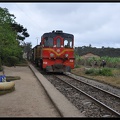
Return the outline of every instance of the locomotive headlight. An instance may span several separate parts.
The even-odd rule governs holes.
[[[50,53],[50,57],[54,57],[54,54],[52,53]]]
[[[68,54],[65,54],[66,59],[68,56]]]

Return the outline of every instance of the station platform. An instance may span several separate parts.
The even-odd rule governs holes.
[[[4,74],[7,76],[18,76],[22,79],[18,80],[15,80],[15,91],[0,96],[0,117],[58,117],[85,117],[85,115],[83,114],[74,106],[50,83],[33,65],[29,63],[29,65],[27,66],[22,67],[20,66],[12,67],[8,67],[4,66]]]

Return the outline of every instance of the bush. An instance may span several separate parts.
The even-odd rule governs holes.
[[[113,74],[112,75],[112,70],[109,68],[104,68],[99,70],[99,74],[105,76],[112,76]]]
[[[9,64],[10,66],[14,66],[19,63],[19,59],[17,57],[13,56],[9,56],[8,58],[9,60]]]
[[[75,68],[79,68],[80,66],[79,65],[75,65]]]
[[[85,74],[93,74],[94,73],[94,69],[87,69],[85,72]]]
[[[112,76],[113,74],[112,75],[112,70],[109,68],[97,69],[91,68],[93,69],[89,69],[85,71],[85,74],[98,75],[108,76]]]

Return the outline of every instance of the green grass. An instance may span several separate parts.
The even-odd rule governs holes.
[[[81,68],[76,68],[71,70],[72,73],[76,75],[86,77],[84,78],[89,78],[93,80],[108,84],[118,88],[120,88],[120,69],[114,68],[109,68],[110,70],[111,71],[112,71],[112,76],[110,75],[109,76],[109,70],[107,70],[104,68],[106,70],[103,70],[103,73],[101,73],[101,70],[98,76],[98,73],[96,76],[95,73],[93,75],[93,71],[94,71],[92,68],[88,68],[86,69],[86,67],[84,66],[79,67]],[[89,73],[92,73],[90,74],[85,74],[86,70],[89,70],[90,70]],[[103,68],[93,68],[96,69],[95,71],[97,71],[97,69],[98,69],[99,72],[99,69],[103,69]],[[106,76],[104,75],[100,75],[103,74],[104,74],[105,72]],[[111,75],[111,73],[110,71],[110,73]],[[93,70],[91,70],[90,69],[91,69]]]

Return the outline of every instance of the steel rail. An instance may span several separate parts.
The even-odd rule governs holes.
[[[102,107],[104,107],[106,109],[119,117],[120,117],[120,113],[114,110],[108,106],[96,99],[83,91],[76,87],[67,82],[66,82],[60,78],[56,76],[54,77],[56,77],[68,85],[72,87],[78,91],[82,93],[88,97],[89,98],[90,98],[100,105],[102,105]]]

